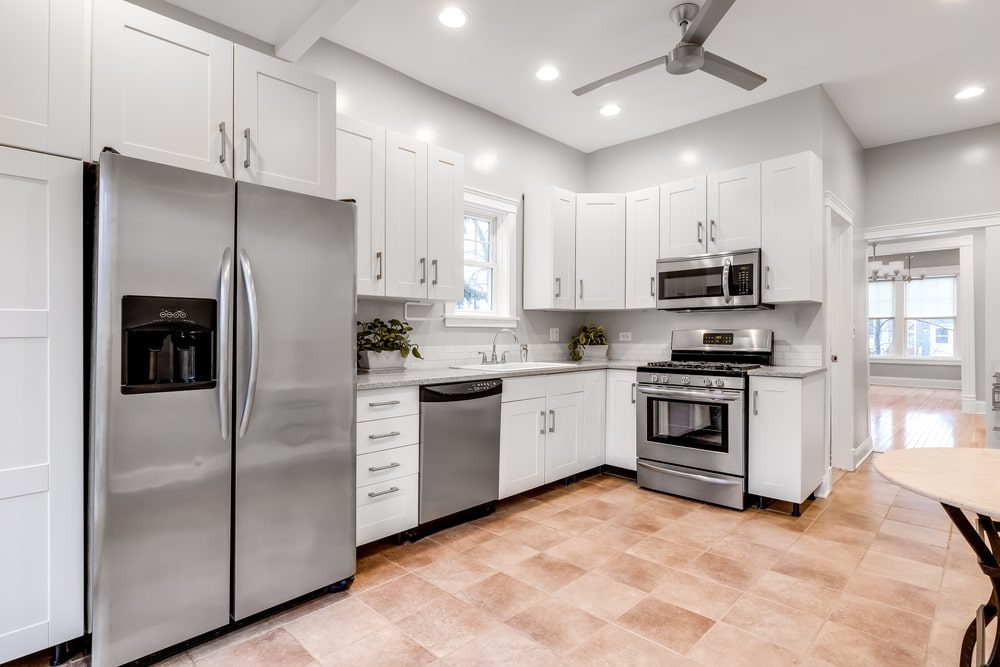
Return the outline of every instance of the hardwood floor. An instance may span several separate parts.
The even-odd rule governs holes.
[[[928,447],[985,447],[985,421],[982,415],[964,414],[961,410],[961,396],[958,390],[916,388],[878,385],[872,385],[870,389],[871,429],[874,451],[885,452],[894,449]]]

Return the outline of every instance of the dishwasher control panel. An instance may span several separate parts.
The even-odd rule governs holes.
[[[502,390],[502,379],[489,379],[488,380],[460,382],[436,385],[428,385],[421,387],[421,401],[436,400],[449,400],[465,400],[464,396],[470,398],[499,394]]]

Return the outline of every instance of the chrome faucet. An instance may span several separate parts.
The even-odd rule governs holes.
[[[492,344],[491,364],[501,363],[497,356],[496,345],[498,337],[502,334],[506,333],[511,335],[515,343],[519,343],[515,332],[507,328],[499,330],[495,335]],[[506,361],[505,356],[503,361]]]

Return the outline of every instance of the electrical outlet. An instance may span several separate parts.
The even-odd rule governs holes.
[[[619,332],[619,342],[631,342],[632,338],[632,332]]]
[[[558,342],[560,338],[559,328],[549,328],[549,338],[550,342]]]

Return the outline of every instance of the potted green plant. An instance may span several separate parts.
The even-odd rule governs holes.
[[[588,360],[597,360],[606,359],[608,352],[608,340],[603,325],[597,326],[584,324],[579,327],[577,334],[571,337],[568,346],[571,359],[575,361]]]
[[[364,372],[383,372],[404,369],[407,357],[411,354],[418,359],[423,359],[418,346],[410,341],[409,334],[413,329],[407,322],[393,319],[386,322],[376,317],[372,322],[356,322],[359,329],[357,333],[358,367]]]

